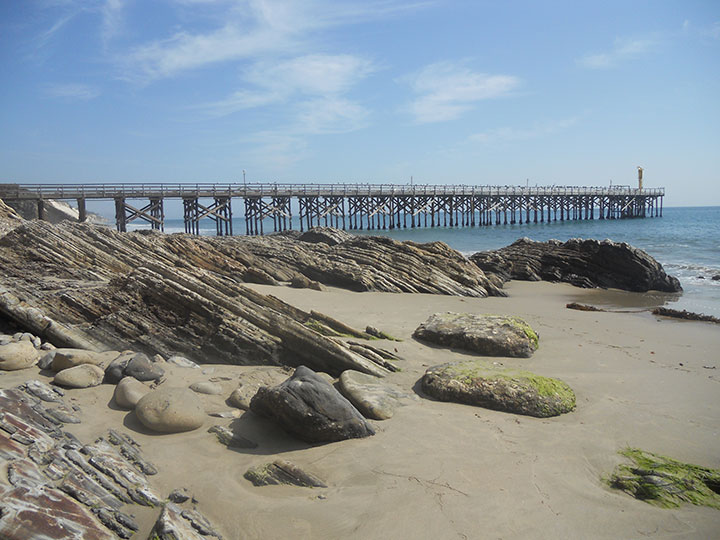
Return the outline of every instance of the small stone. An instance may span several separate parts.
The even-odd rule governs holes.
[[[105,382],[112,384],[117,384],[125,375],[124,371],[131,359],[135,356],[135,352],[131,351],[123,351],[116,359],[111,362],[105,370]]]
[[[151,389],[133,377],[128,376],[123,378],[116,387],[113,396],[117,405],[122,408],[130,410],[134,408],[139,400],[145,395],[151,391]]]
[[[255,486],[278,485],[283,484],[300,486],[301,487],[327,487],[326,483],[315,475],[306,472],[290,462],[285,460],[278,460],[262,466],[251,468],[244,474],[244,477],[252,482]]]
[[[174,489],[169,495],[168,498],[171,502],[181,504],[185,502],[190,499],[190,495],[188,495],[188,491],[186,488]]]
[[[32,340],[33,345],[36,349],[40,349],[42,345],[42,341],[39,337],[35,336]]]
[[[104,371],[98,366],[90,364],[83,364],[66,369],[56,374],[53,380],[53,384],[74,388],[86,388],[100,385],[103,381]]]
[[[159,388],[143,396],[136,404],[135,413],[142,424],[150,430],[165,433],[171,433],[189,431],[201,427],[206,417],[202,404],[196,394],[186,388]]]
[[[720,281],[720,274],[717,274],[712,276],[711,280],[716,281]]]
[[[43,355],[39,358],[37,365],[39,369],[43,370],[47,370],[51,369],[51,366],[55,356],[56,350],[49,350]]]
[[[207,381],[200,381],[202,382],[197,382],[190,385],[190,389],[197,393],[211,395],[218,395],[222,393],[222,388],[217,384]]]
[[[36,350],[31,341],[25,340],[13,342],[0,346],[0,370],[11,371],[25,369],[34,366],[37,362],[40,353]]]
[[[53,344],[49,342],[44,342],[40,347],[40,349],[43,350],[48,351],[55,350],[56,348]]]
[[[230,429],[226,427],[218,425],[215,425],[208,429],[208,433],[215,433],[219,442],[229,448],[256,448],[257,444],[250,440],[240,435],[235,433]]]
[[[158,363],[162,364],[167,362],[166,361],[165,359],[162,355],[158,354],[155,354],[151,359],[152,362],[157,364]]]

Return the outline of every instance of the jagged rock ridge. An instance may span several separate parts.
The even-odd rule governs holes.
[[[591,288],[614,288],[637,292],[652,290],[667,292],[681,292],[682,288],[677,278],[667,275],[661,265],[652,257],[642,250],[633,247],[625,243],[592,240],[572,239],[562,243],[556,240],[537,242],[524,238],[498,250],[475,253],[469,258],[490,277],[495,276],[503,281],[513,279],[535,281],[567,282],[580,287]]]
[[[299,241],[291,235],[257,238],[213,238],[143,232],[121,234],[104,227],[67,222],[54,226],[43,221],[26,222],[0,239],[0,312],[33,328],[27,328],[61,346],[96,349],[128,349],[167,356],[179,354],[200,362],[307,365],[336,375],[348,368],[381,375],[387,370],[338,341],[310,329],[330,328],[341,334],[348,334],[348,327],[321,314],[308,313],[243,286],[243,275],[253,267],[283,282],[299,274],[326,284],[361,290],[420,292],[477,296],[497,293],[479,269],[444,244],[415,245],[382,238],[356,237],[334,246]]]

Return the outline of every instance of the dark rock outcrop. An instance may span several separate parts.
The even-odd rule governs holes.
[[[261,387],[251,401],[250,407],[251,411],[261,416],[273,419],[287,432],[307,442],[330,442],[353,438],[360,438],[374,435],[374,429],[348,400],[341,395],[338,391],[321,377],[305,366],[299,366],[291,377],[276,387]]]
[[[505,370],[478,360],[449,363],[429,368],[422,378],[422,389],[429,395],[442,401],[449,401],[478,406],[490,409],[537,417],[551,417],[572,411],[575,407],[576,401],[575,394],[569,386],[562,381],[525,372]]]
[[[567,282],[579,287],[615,288],[629,291],[644,292],[651,290],[666,292],[681,292],[682,288],[677,278],[667,275],[660,264],[645,252],[624,243],[616,243],[609,240],[604,241],[575,239],[562,243],[558,241],[538,242],[523,238],[504,248],[474,254],[469,258],[489,276],[493,275],[504,281],[512,279],[534,281]]]
[[[530,357],[538,347],[539,338],[536,332],[522,319],[515,317],[489,315],[448,313],[435,313],[417,328],[413,335],[416,339],[432,343],[471,351],[487,356]]]

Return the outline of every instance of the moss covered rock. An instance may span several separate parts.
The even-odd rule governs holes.
[[[481,360],[466,361],[449,363],[429,368],[422,379],[422,388],[428,395],[443,401],[450,401],[483,407],[490,409],[538,417],[551,417],[572,411],[575,407],[576,399],[573,391],[565,382],[556,379],[540,376],[529,372],[500,369]]]
[[[487,356],[530,357],[539,346],[539,336],[522,318],[494,315],[462,314],[449,312],[434,314],[416,329],[413,336],[417,339],[433,343],[472,351]]]
[[[619,453],[630,459],[632,463],[619,465],[609,479],[610,486],[622,490],[636,498],[661,507],[668,508],[677,507],[684,503],[708,506],[720,510],[720,470],[680,462],[672,459],[635,448],[627,448]]]

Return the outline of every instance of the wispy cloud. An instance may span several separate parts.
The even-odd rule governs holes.
[[[221,100],[204,104],[199,107],[215,116],[222,116],[246,109],[264,106],[280,102],[285,102],[297,95],[330,97],[341,95],[376,69],[370,60],[351,55],[316,55],[302,56],[277,63],[260,62],[248,69],[244,78],[249,88],[244,88],[235,92]]]
[[[463,63],[445,62],[429,64],[419,72],[403,79],[409,82],[417,97],[407,108],[417,123],[429,123],[453,120],[475,107],[476,103],[483,100],[506,96],[521,85],[520,79],[510,75],[491,75],[470,70]]]
[[[45,86],[44,89],[45,94],[50,97],[59,99],[85,101],[93,99],[100,95],[100,90],[96,87],[84,84],[74,83],[69,83],[65,84],[50,84]]]
[[[255,59],[265,56],[284,56],[308,49],[307,43],[318,30],[390,16],[396,13],[424,7],[427,3],[407,3],[398,1],[344,2],[325,0],[308,0],[301,2],[290,0],[238,0],[232,3],[219,0],[181,0],[181,4],[192,7],[200,5],[204,8],[208,4],[229,4],[233,8],[226,10],[223,24],[204,33],[192,33],[182,30],[167,38],[143,44],[131,51],[123,60],[126,78],[144,82],[175,76],[181,73],[213,64],[237,60]]]
[[[508,127],[497,128],[473,134],[468,137],[467,141],[472,144],[491,144],[505,142],[528,140],[545,137],[568,129],[577,124],[580,118],[576,116],[556,121],[538,123],[532,126],[520,128]]]
[[[656,45],[658,41],[651,39],[616,39],[613,47],[610,51],[601,53],[589,54],[579,59],[577,64],[590,69],[606,69],[614,67],[622,62],[642,55],[653,49]]]
[[[101,28],[101,37],[104,44],[105,44],[121,32],[123,21],[123,10],[125,6],[125,0],[105,0],[100,9],[102,19]]]

